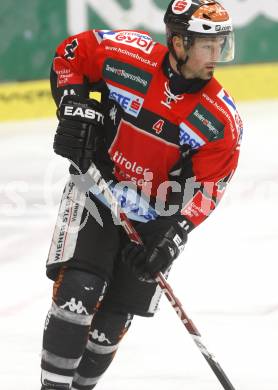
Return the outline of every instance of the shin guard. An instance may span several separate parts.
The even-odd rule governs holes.
[[[93,316],[103,296],[107,284],[101,279],[95,275],[82,271],[74,269],[65,269],[60,272],[54,285],[52,306],[47,316],[44,331],[42,357],[41,365],[42,371],[42,384],[53,383],[53,390],[55,383],[66,384],[71,386],[73,375],[79,364],[87,343],[89,331]]]
[[[132,315],[126,313],[102,312],[101,309],[94,317],[89,334],[89,338],[82,358],[74,376],[72,388],[74,390],[90,390],[94,388],[99,379],[109,366],[118,348],[120,340],[121,340],[131,324]]]

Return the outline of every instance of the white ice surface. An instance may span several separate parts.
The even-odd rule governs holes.
[[[183,255],[176,263],[169,280],[186,311],[202,334],[204,343],[215,355],[237,390],[278,390],[277,352],[278,348],[278,285],[277,281],[278,193],[278,130],[277,123],[278,101],[239,104],[245,125],[245,130],[239,167],[219,207],[204,224],[191,234]],[[67,162],[52,153],[52,141],[55,128],[55,120],[0,123],[0,158],[1,172],[0,195],[0,352],[0,390],[40,390],[40,351],[44,320],[51,298],[51,283],[45,276],[45,263],[62,189],[67,176]],[[98,386],[98,390],[222,390],[221,386],[166,299],[163,297],[158,314],[152,319],[136,318],[127,336],[123,341],[112,365]]]

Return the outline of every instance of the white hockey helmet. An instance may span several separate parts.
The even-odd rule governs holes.
[[[176,57],[173,47],[172,38],[177,35],[184,37],[184,45],[187,50],[194,44],[194,38],[199,37],[207,37],[212,38],[222,36],[224,39],[221,54],[216,62],[228,62],[234,60],[234,37],[232,21],[230,16],[226,9],[218,2],[213,0],[172,0],[167,9],[164,18],[164,23],[166,24],[167,42],[170,52]]]

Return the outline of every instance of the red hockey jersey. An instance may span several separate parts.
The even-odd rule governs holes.
[[[222,196],[228,182],[237,166],[242,128],[242,123],[233,99],[213,77],[199,92],[174,95],[169,86],[169,78],[163,70],[163,62],[168,51],[162,44],[154,42],[147,32],[119,30],[115,31],[99,30],[90,30],[69,38],[59,45],[53,65],[53,69],[56,75],[54,88],[64,93],[78,93],[79,86],[87,86],[89,92],[90,86],[101,79],[105,80],[110,91],[110,98],[118,102],[125,111],[125,116],[120,122],[114,139],[108,151],[115,167],[114,174],[118,181],[132,181],[146,194],[161,199],[168,198],[175,192],[184,191],[188,194],[182,197],[183,203],[179,211],[190,223],[193,228],[201,223],[215,207]],[[111,120],[115,114],[111,109],[110,114]]]

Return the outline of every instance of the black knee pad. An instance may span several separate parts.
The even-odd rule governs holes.
[[[95,315],[92,322],[91,327],[89,334],[89,339],[93,342],[102,346],[109,345],[117,345],[129,328],[134,315],[127,313],[122,313],[111,311],[105,311],[100,309]]]
[[[107,286],[107,284],[104,280],[93,274],[81,270],[70,268],[66,268],[60,272],[55,282],[53,292],[53,299],[57,306],[58,306],[62,309],[70,311],[79,314],[90,315],[94,313],[102,300]]]

